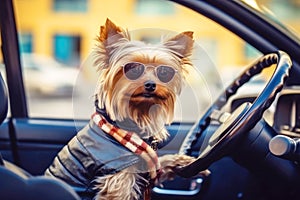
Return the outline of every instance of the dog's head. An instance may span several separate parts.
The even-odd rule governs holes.
[[[128,120],[132,121],[147,136],[154,136],[160,140],[166,139],[168,135],[163,125],[171,123],[173,119],[176,96],[180,93],[183,81],[183,73],[185,65],[191,65],[189,57],[192,52],[194,42],[192,36],[193,32],[183,32],[158,44],[149,44],[139,41],[132,41],[128,32],[117,26],[108,19],[105,24],[101,27],[100,34],[97,40],[97,45],[94,51],[95,66],[97,66],[99,73],[98,85],[96,93],[99,103],[99,108],[105,108],[107,113],[112,120],[121,122]]]

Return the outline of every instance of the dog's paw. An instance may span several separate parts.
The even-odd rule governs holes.
[[[194,159],[196,158],[185,155],[174,154],[176,155],[166,155],[159,157],[159,160],[162,168],[166,168],[165,167],[169,168],[173,168],[179,166],[183,166],[189,164],[194,161],[196,160]]]
[[[166,155],[159,157],[159,161],[161,165],[161,174],[159,180],[159,182],[162,182],[166,180],[172,180],[176,175],[176,173],[174,171],[175,168],[180,166],[184,166],[189,164],[194,161],[195,161],[195,158],[190,156],[184,155],[174,154],[176,155]],[[198,175],[203,176],[207,176],[211,173],[210,172],[209,170],[203,170],[205,171],[201,171]]]

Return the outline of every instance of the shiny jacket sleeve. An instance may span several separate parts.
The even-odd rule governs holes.
[[[93,187],[93,182],[96,177],[116,173],[126,168],[139,162],[140,158],[122,146],[111,137],[106,134],[91,121],[86,127],[85,127],[74,137],[70,141],[58,154],[55,158],[51,166],[46,170],[45,175],[58,178],[66,182],[72,186],[75,187],[90,189]]]

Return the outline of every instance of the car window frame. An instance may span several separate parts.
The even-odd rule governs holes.
[[[10,103],[10,111],[11,117],[18,118],[27,118],[28,114],[25,91],[23,81],[21,66],[20,55],[16,24],[13,3],[9,0],[3,0],[0,9],[0,25],[2,45],[2,50],[3,58],[5,66],[6,74],[7,86],[9,95]]]

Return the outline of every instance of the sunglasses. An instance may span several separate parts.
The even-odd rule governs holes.
[[[123,66],[123,71],[127,79],[132,80],[136,80],[140,78],[145,72],[145,70],[149,67],[150,67],[154,68],[156,76],[161,82],[166,83],[170,82],[174,77],[177,72],[177,70],[172,67],[168,66],[162,65],[156,67],[152,66],[145,66],[144,64],[137,62],[131,62],[124,65]]]

